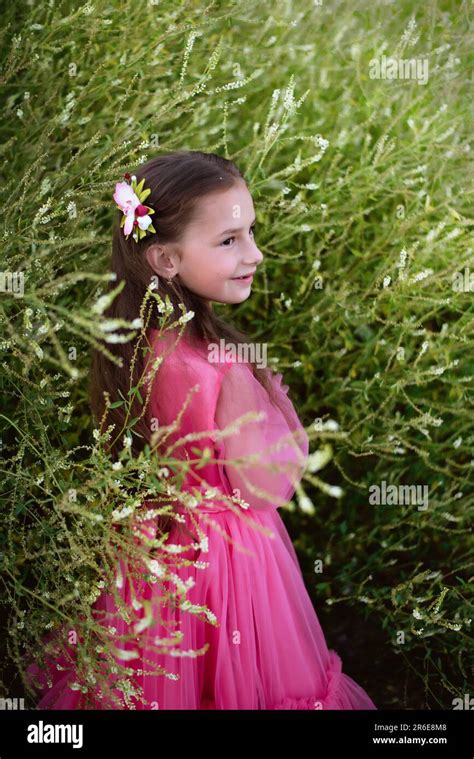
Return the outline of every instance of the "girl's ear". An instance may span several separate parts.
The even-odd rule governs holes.
[[[172,257],[162,245],[154,244],[148,247],[145,252],[146,259],[149,265],[155,273],[162,277],[167,279],[174,276],[177,271]]]

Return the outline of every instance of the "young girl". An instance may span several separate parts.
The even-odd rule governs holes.
[[[198,497],[188,505],[177,500],[169,520],[147,519],[137,534],[142,545],[168,531],[167,545],[183,548],[184,567],[170,551],[165,561],[153,563],[158,580],[166,566],[171,572],[165,583],[133,579],[129,568],[121,561],[118,591],[130,615],[127,621],[120,616],[112,594],[104,591],[94,606],[118,636],[140,630],[133,642],[122,645],[133,672],[132,685],[141,685],[143,697],[114,690],[120,704],[83,698],[79,691],[70,689],[72,674],[51,669],[48,689],[43,674],[33,667],[44,687],[38,708],[99,708],[252,710],[265,709],[377,709],[360,685],[341,671],[341,660],[335,651],[329,650],[306,588],[295,550],[277,509],[292,497],[308,457],[308,439],[279,374],[275,375],[256,361],[242,357],[245,336],[213,313],[213,303],[240,304],[248,298],[263,257],[255,241],[255,211],[247,185],[234,163],[217,155],[193,151],[180,151],[155,157],[115,186],[114,200],[119,208],[113,243],[112,270],[127,284],[107,313],[112,318],[136,319],[148,287],[168,296],[177,319],[182,315],[181,302],[192,317],[180,327],[161,330],[158,299],[152,299],[154,311],[147,334],[151,352],[139,352],[134,376],[159,364],[157,372],[146,374],[151,388],[148,416],[136,425],[131,449],[138,454],[155,430],[166,429],[166,446],[175,446],[172,455],[190,464],[180,491]],[[122,368],[112,365],[98,350],[94,355],[92,379],[92,407],[98,420],[104,409],[104,390],[113,401],[129,390],[133,343],[119,343],[115,350],[124,359]],[[186,601],[176,605],[162,603],[151,622],[144,619],[170,582],[182,591]],[[109,411],[106,424],[122,423],[119,406]],[[203,466],[191,466],[205,450],[212,455]],[[122,440],[110,445],[111,453],[118,453]],[[240,428],[235,421],[253,414]],[[160,666],[162,674],[143,674]]]

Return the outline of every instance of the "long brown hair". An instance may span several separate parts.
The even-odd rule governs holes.
[[[112,245],[111,270],[117,278],[108,285],[108,293],[124,279],[126,284],[103,314],[110,319],[123,319],[129,321],[139,318],[144,299],[151,282],[156,281],[156,273],[148,263],[145,252],[150,244],[179,243],[187,226],[196,216],[200,199],[211,193],[228,190],[238,181],[246,180],[232,161],[213,153],[180,150],[156,156],[128,173],[136,176],[138,184],[144,178],[144,187],[152,190],[145,202],[156,211],[152,219],[157,232],[145,236],[137,243],[130,234],[127,240],[120,225],[123,213],[117,209]],[[137,384],[145,369],[145,355],[136,346],[141,334],[126,343],[104,343],[104,347],[120,360],[120,367],[108,359],[101,350],[93,349],[89,393],[91,409],[97,425],[114,425],[113,440],[108,449],[113,458],[117,457],[121,442],[115,434],[123,428],[124,416],[123,407],[110,408],[104,422],[105,400],[104,393],[108,393],[111,404],[125,397],[130,388]],[[220,338],[235,345],[248,341],[246,335],[216,315],[204,300],[181,283],[178,274],[170,282],[159,276],[158,292],[163,299],[168,295],[173,308],[172,320],[176,320],[184,313],[178,304],[184,304],[186,311],[194,311],[194,316],[186,325],[181,339],[219,343]],[[145,413],[132,429],[132,450],[135,456],[150,442],[151,430],[149,416]],[[273,403],[278,402],[267,372],[249,359],[249,365],[255,377],[267,391]],[[149,327],[159,328],[161,316],[156,299],[147,299],[147,322]],[[132,417],[140,416],[143,410],[136,395],[130,412]],[[136,352],[132,375],[130,370]]]

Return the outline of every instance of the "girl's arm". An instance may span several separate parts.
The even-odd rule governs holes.
[[[253,454],[259,454],[256,462],[238,465],[224,464],[223,468],[232,490],[236,496],[244,500],[254,509],[267,509],[280,507],[291,498],[304,470],[308,453],[308,438],[284,389],[279,387],[277,378],[273,377],[276,388],[279,393],[285,413],[275,407],[271,402],[266,391],[245,364],[234,363],[223,377],[216,406],[215,421],[220,431],[249,411],[265,411],[266,419],[244,423],[238,431],[221,439],[221,456],[227,460],[247,457]],[[268,451],[279,441],[281,445],[278,450]],[[254,493],[252,487],[266,493]]]

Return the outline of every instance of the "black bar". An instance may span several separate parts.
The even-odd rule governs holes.
[[[157,757],[169,748],[173,756],[204,751],[219,757],[231,750],[233,755],[240,747],[248,753],[255,747],[255,736],[260,733],[266,750],[273,744],[312,759],[333,759],[336,750],[350,752],[345,756],[353,756],[354,751],[360,751],[362,756],[379,757],[454,757],[458,759],[473,759],[472,725],[472,711],[468,709],[445,711],[266,711],[152,711],[148,710],[72,711],[31,710],[19,708],[0,710],[0,759],[15,759],[25,756],[91,756],[105,750],[107,759],[133,755]],[[61,730],[71,742],[49,742],[50,737],[61,739]],[[32,738],[42,742],[27,742],[28,735]]]

